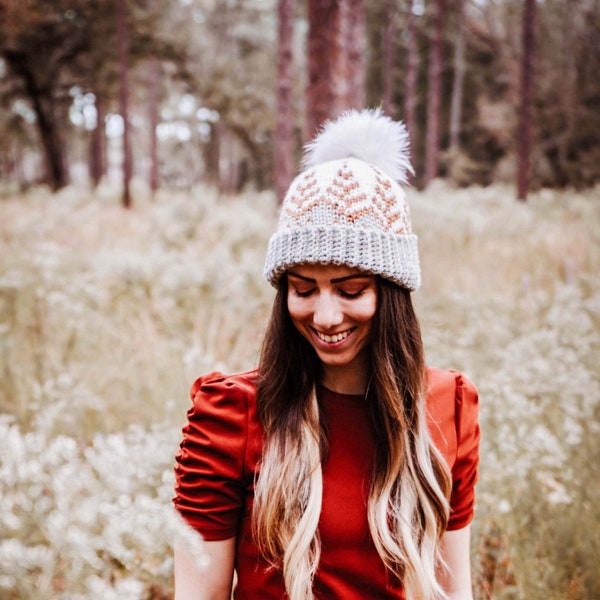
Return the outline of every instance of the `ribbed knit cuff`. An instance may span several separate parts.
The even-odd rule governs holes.
[[[266,277],[272,285],[276,286],[281,275],[292,266],[306,263],[333,264],[340,264],[361,269],[367,272],[380,275],[412,291],[417,290],[421,284],[417,237],[413,234],[407,235],[392,234],[375,230],[366,230],[348,226],[316,227],[303,226],[302,228],[285,230],[274,234],[269,241],[264,271]]]

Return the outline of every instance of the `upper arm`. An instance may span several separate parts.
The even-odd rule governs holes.
[[[441,546],[442,556],[446,564],[446,568],[440,574],[440,583],[447,594],[449,599],[454,600],[472,600],[471,566],[470,563],[470,527],[469,525],[460,529],[448,531],[443,535]]]
[[[248,440],[255,440],[254,431],[250,436],[249,427],[248,407],[252,390],[240,376],[224,376],[218,373],[204,376],[194,383],[191,393],[193,401],[187,415],[187,422],[183,429],[183,437],[175,457],[175,493],[174,504],[187,523],[207,540],[220,540],[236,536],[244,511],[247,489],[253,480],[254,464],[248,464]]]
[[[199,562],[187,546],[180,542],[176,544],[174,558],[175,600],[230,600],[231,594],[235,557],[236,538],[233,537],[225,540],[203,542],[203,556]]]

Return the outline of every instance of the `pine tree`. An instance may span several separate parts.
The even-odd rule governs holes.
[[[274,158],[273,162],[274,174],[274,186],[278,202],[282,202],[285,192],[291,181],[294,170],[294,122],[293,99],[293,44],[294,0],[279,0],[278,11],[278,32],[279,36],[278,69],[276,87],[276,116],[274,138]]]
[[[525,0],[523,15],[523,27],[521,69],[521,99],[518,138],[517,163],[517,196],[520,201],[526,201],[529,187],[530,166],[533,131],[534,85],[535,39],[536,7],[536,0]]]

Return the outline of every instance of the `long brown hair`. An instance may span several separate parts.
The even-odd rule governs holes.
[[[370,343],[371,365],[367,400],[378,443],[368,504],[369,528],[378,552],[391,574],[401,580],[409,598],[416,596],[423,600],[429,600],[441,593],[435,574],[438,558],[438,543],[448,523],[448,501],[451,485],[449,471],[441,455],[429,440],[425,412],[425,365],[420,326],[413,308],[410,292],[383,278],[378,278],[378,307],[374,319]],[[260,474],[256,481],[253,520],[255,538],[261,552],[270,563],[282,568],[287,592],[291,600],[312,600],[312,581],[318,565],[320,546],[317,527],[320,513],[322,488],[321,461],[326,448],[326,433],[323,429],[315,389],[320,377],[320,363],[313,349],[293,325],[287,307],[287,278],[282,276],[262,347],[257,390],[258,415],[266,433]]]

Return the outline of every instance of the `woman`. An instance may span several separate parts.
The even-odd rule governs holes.
[[[347,600],[415,598],[426,600],[444,597],[463,600],[472,599],[469,554],[469,525],[473,515],[479,441],[477,390],[459,373],[425,368],[420,330],[409,295],[421,285],[417,241],[412,231],[403,187],[410,170],[405,127],[376,111],[350,112],[327,124],[307,150],[305,169],[291,184],[283,204],[278,229],[270,240],[264,273],[278,291],[263,344],[259,370],[235,375],[209,374],[196,381],[191,392],[193,403],[177,457],[175,505],[190,525],[204,536],[208,566],[196,564],[188,550],[180,545],[175,552],[176,599],[229,599],[235,570],[237,578],[234,594],[236,599]]]

